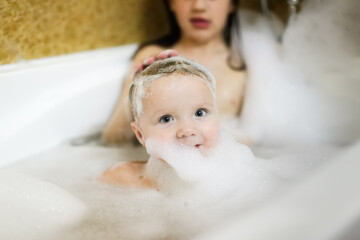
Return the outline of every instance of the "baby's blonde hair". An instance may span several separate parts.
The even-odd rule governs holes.
[[[161,77],[168,76],[172,74],[189,75],[195,75],[201,78],[206,84],[209,88],[215,100],[216,95],[215,92],[215,79],[208,69],[207,69],[202,65],[198,63],[185,58],[181,56],[176,56],[157,61],[148,66],[147,68],[140,72],[135,75],[133,80],[130,86],[129,92],[130,104],[131,102],[133,116],[136,121],[142,112],[142,100],[145,96],[146,91],[150,84]]]

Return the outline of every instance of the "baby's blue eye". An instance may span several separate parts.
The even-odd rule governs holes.
[[[199,109],[195,112],[195,116],[198,117],[204,117],[207,113],[208,112],[204,109]]]
[[[165,115],[160,118],[159,122],[164,123],[170,123],[168,122],[173,121],[173,118],[169,115]]]

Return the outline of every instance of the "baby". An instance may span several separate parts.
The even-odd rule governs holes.
[[[147,146],[148,140],[153,139],[162,142],[175,144],[181,146],[186,146],[197,150],[203,156],[207,156],[218,143],[220,136],[220,126],[218,113],[215,96],[215,80],[212,74],[204,67],[197,63],[180,56],[176,56],[155,62],[136,74],[131,85],[129,94],[134,120],[131,124],[131,128],[139,141],[148,151],[151,155]],[[132,161],[119,166],[115,166],[107,170],[103,175],[101,181],[109,183],[140,187],[158,188],[155,180],[146,175],[146,162]],[[166,164],[166,159],[158,159]]]

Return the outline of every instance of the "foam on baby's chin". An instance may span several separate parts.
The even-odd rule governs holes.
[[[163,159],[173,168],[174,168],[179,177],[188,182],[194,182],[199,181],[203,179],[205,173],[202,167],[203,164],[206,163],[207,159],[201,155],[200,151],[196,148],[184,145],[178,145],[174,143],[165,142],[160,140],[150,138],[146,142],[146,146],[147,151],[151,157],[151,161],[155,161],[155,159]]]
[[[255,158],[250,149],[246,146],[236,142],[232,136],[226,132],[222,132],[221,137],[218,144],[207,156],[203,156],[197,148],[177,144],[154,139],[147,139],[146,144],[148,152],[151,156],[148,163],[147,170],[148,177],[156,179],[161,192],[172,194],[183,199],[193,200],[197,202],[217,200],[231,195],[243,201],[252,201],[265,194],[272,188],[268,182],[274,182],[274,178],[269,173],[265,171],[266,166],[263,160]],[[161,162],[159,159],[164,159],[166,163]]]

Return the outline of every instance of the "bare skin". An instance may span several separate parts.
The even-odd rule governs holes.
[[[181,41],[173,47],[179,54],[191,59],[195,60],[207,67],[213,74],[217,80],[216,86],[217,104],[221,118],[225,118],[238,117],[240,113],[243,102],[246,78],[246,71],[237,71],[230,68],[227,63],[227,59],[229,55],[229,50],[223,41],[219,39],[213,44],[203,45],[201,47],[196,44],[186,43]],[[110,144],[119,143],[124,143],[134,141],[135,137],[129,126],[132,119],[131,109],[128,100],[128,91],[131,80],[132,71],[126,77],[118,103],[110,120],[103,133],[103,141]],[[166,49],[155,45],[151,45],[142,49],[135,57],[131,69],[135,69],[136,66],[141,63],[150,56],[154,56]]]
[[[134,187],[145,188],[158,189],[155,182],[145,177],[144,171],[145,171],[146,162],[140,161],[134,161],[128,162],[123,164],[119,166],[117,165],[111,168],[104,172],[99,181],[109,184],[113,185],[130,186]]]

